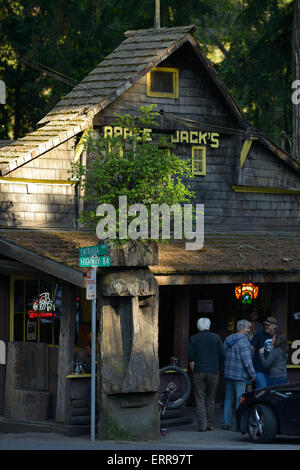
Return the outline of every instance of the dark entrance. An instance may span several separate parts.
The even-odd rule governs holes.
[[[229,335],[235,331],[236,322],[243,318],[247,319],[253,306],[257,307],[260,313],[260,322],[271,313],[270,301],[270,288],[268,284],[257,284],[260,290],[258,298],[251,305],[243,304],[235,298],[235,284],[201,284],[203,285],[180,286],[160,286],[159,326],[159,354],[160,368],[170,364],[170,357],[176,355],[179,359],[179,365],[185,369],[187,368],[187,347],[190,336],[198,332],[196,322],[201,316],[211,318],[211,331],[219,334],[223,341]],[[217,401],[224,402],[224,385],[223,370],[221,370],[217,397]],[[188,403],[193,407],[193,395]]]

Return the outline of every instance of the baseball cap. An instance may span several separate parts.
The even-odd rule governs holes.
[[[262,323],[267,326],[272,325],[278,326],[278,322],[276,318],[272,316],[268,316],[270,317],[267,317],[265,321]]]

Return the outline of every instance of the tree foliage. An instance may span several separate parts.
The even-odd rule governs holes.
[[[0,0],[0,79],[5,80],[7,91],[7,104],[0,107],[0,139],[17,138],[34,128],[37,122],[76,84],[122,41],[126,30],[153,27],[154,21],[155,0],[34,0]],[[201,45],[215,64],[222,78],[246,116],[253,125],[267,132],[276,139],[282,130],[290,134],[292,126],[291,93],[291,37],[293,0],[220,0],[213,2],[206,0],[161,0],[161,25],[170,27],[195,23],[198,28],[197,36]],[[55,70],[60,76],[53,74]]]
[[[128,205],[137,204],[143,204],[149,212],[152,204],[166,204],[170,206],[181,203],[188,203],[194,195],[187,184],[183,182],[184,178],[193,178],[189,164],[176,156],[172,151],[172,146],[165,137],[160,137],[156,143],[149,140],[149,129],[158,126],[158,113],[154,112],[150,106],[141,107],[140,112],[137,116],[125,115],[117,115],[115,126],[127,131],[118,136],[108,135],[101,138],[89,134],[85,142],[89,157],[87,168],[79,162],[72,164],[71,180],[80,186],[80,192],[85,203],[85,208],[80,215],[80,221],[92,229],[97,224],[96,211],[97,207],[102,204],[112,204],[118,215],[119,207],[119,197],[126,196]]]
[[[292,115],[291,94],[292,72],[292,48],[291,43],[293,10],[291,2],[280,2],[276,0],[249,0],[235,20],[235,32],[232,36],[229,49],[223,62],[216,67],[246,116],[252,125],[269,134],[273,139],[278,141],[281,130],[292,135]]]

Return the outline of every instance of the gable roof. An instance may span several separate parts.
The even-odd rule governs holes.
[[[17,168],[86,130],[92,123],[93,117],[115,100],[148,72],[168,57],[185,43],[189,42],[234,115],[242,129],[248,130],[252,127],[244,117],[224,84],[203,52],[193,35],[194,25],[171,28],[150,29],[125,32],[126,39],[76,86],[38,123],[40,127],[24,137],[0,150],[0,170],[1,176],[5,176]],[[300,164],[278,146],[265,137],[259,137],[259,141],[273,153],[295,170],[300,172]]]

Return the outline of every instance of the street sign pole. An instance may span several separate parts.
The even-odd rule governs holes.
[[[91,441],[94,442],[95,440],[95,419],[96,397],[96,297],[92,301],[92,334],[91,357]],[[95,276],[97,276],[97,268],[91,268],[95,271]]]
[[[92,325],[91,332],[92,336],[91,341],[91,434],[91,441],[95,442],[95,422],[96,400],[96,305],[97,289],[96,285],[97,281],[97,266],[104,267],[110,266],[111,261],[110,256],[107,256],[108,246],[104,244],[105,245],[98,245],[80,248],[79,249],[79,267],[86,267],[90,268],[87,273],[86,280],[86,299],[92,301],[91,321]]]

